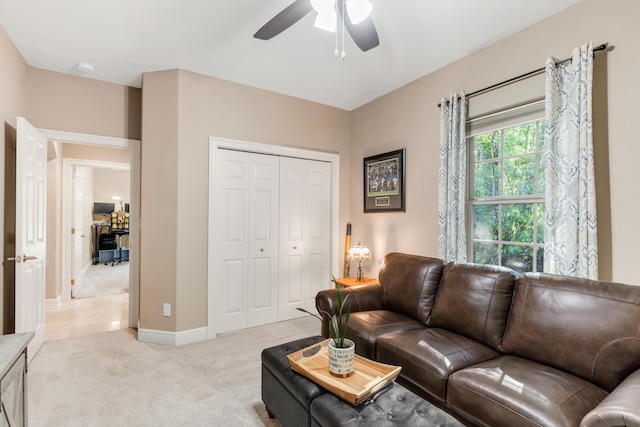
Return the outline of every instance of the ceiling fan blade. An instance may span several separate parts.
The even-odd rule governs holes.
[[[254,38],[265,40],[268,40],[282,32],[294,24],[306,15],[313,9],[310,0],[296,0],[286,8],[276,15],[254,34]]]
[[[345,27],[346,26],[347,30],[356,44],[361,50],[365,52],[379,45],[379,40],[376,28],[370,16],[363,21],[356,25],[352,24],[348,16],[348,12],[345,10],[346,17],[343,18]],[[344,0],[337,0],[337,8],[340,14],[342,15]]]

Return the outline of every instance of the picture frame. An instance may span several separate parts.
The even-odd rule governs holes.
[[[405,161],[405,148],[364,158],[363,164],[364,178],[364,213],[383,212],[400,211],[405,212],[405,174],[406,170]]]

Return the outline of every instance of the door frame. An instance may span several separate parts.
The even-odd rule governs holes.
[[[137,330],[139,321],[140,275],[140,258],[139,254],[140,242],[140,221],[141,141],[138,140],[45,129],[39,129],[48,139],[62,142],[130,149],[130,227],[129,242],[130,248],[129,255],[129,327]],[[71,191],[71,165],[104,167],[106,165],[117,166],[118,162],[106,162],[78,159],[63,159],[62,202],[62,231],[71,229],[71,220],[69,215]],[[70,299],[71,290],[70,285],[70,250],[61,250],[62,264],[61,268],[62,302]],[[71,233],[63,233],[62,238],[63,247],[70,248]]]
[[[209,140],[209,146],[208,235],[208,320],[208,338],[212,339],[216,337],[215,318],[215,289],[214,284],[215,272],[213,268],[214,262],[214,235],[213,230],[215,203],[213,196],[216,154],[217,149],[225,149],[271,155],[329,162],[331,166],[331,213],[330,217],[331,225],[330,260],[331,272],[334,277],[339,277],[339,201],[339,165],[340,159],[339,154],[312,150],[229,139],[211,136]]]

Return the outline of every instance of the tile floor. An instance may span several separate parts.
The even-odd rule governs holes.
[[[76,298],[66,302],[55,308],[47,308],[46,313],[46,329],[45,342],[66,339],[66,338],[128,328],[129,293],[85,298]]]

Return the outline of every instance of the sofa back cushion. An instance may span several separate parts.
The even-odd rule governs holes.
[[[611,391],[626,377],[640,367],[640,287],[615,283],[609,283],[570,277],[530,273],[517,282],[510,317],[502,347],[503,352],[534,360],[574,374],[599,386],[607,391]]]
[[[445,268],[434,306],[428,326],[446,329],[485,344],[499,351],[504,332],[511,303],[513,290],[517,273],[506,267],[464,263],[459,264],[450,263]]]
[[[439,259],[400,253],[389,253],[385,257],[379,273],[379,280],[382,286],[384,309],[403,314],[419,321],[426,325],[427,320],[432,309],[434,300],[442,274],[445,262]]]

